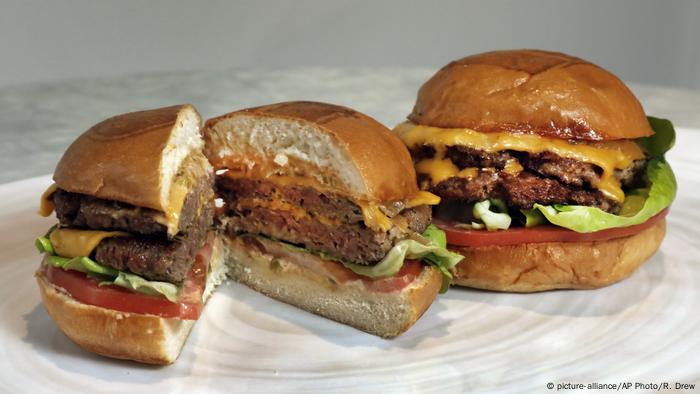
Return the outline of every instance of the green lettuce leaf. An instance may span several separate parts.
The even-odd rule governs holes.
[[[528,221],[535,211],[539,212],[552,224],[582,233],[592,232],[619,227],[625,227],[643,223],[669,206],[675,197],[677,190],[677,185],[675,177],[671,168],[662,156],[675,145],[675,129],[669,120],[651,117],[647,117],[655,134],[649,137],[640,138],[638,142],[651,158],[647,164],[646,173],[649,188],[628,190],[625,196],[625,200],[618,215],[605,212],[597,208],[581,206],[561,205],[544,206],[536,203],[531,211],[523,211]]]
[[[489,199],[476,203],[473,207],[473,216],[483,222],[488,231],[505,230],[509,228],[512,220],[503,201],[496,199]]]
[[[53,255],[55,252],[53,248],[52,244],[48,237],[42,236],[35,239],[35,245],[39,253],[47,253],[51,255]]]
[[[443,274],[443,281],[441,292],[447,291],[452,279],[452,275],[449,269],[455,266],[464,256],[446,250],[447,242],[445,232],[431,224],[426,229],[421,236],[428,240],[427,245],[414,240],[407,239],[397,242],[377,265],[369,266],[352,263],[323,252],[313,252],[305,248],[274,239],[294,251],[317,254],[324,259],[338,262],[357,274],[375,279],[390,277],[396,275],[401,269],[406,259],[422,260],[429,264],[433,265]]]
[[[593,207],[561,205],[545,206],[536,203],[533,207],[541,212],[550,223],[582,233],[593,232],[611,228],[632,226],[646,221],[670,205],[676,194],[677,186],[674,174],[666,161],[658,158],[649,161],[647,168],[647,176],[651,185],[642,204],[638,198],[626,199],[621,212],[627,212],[629,216],[615,215]],[[626,209],[625,205],[635,204],[636,209]],[[638,194],[641,191],[633,191]]]
[[[434,225],[430,224],[421,235],[425,238],[428,239],[437,245],[442,248],[447,248],[447,240],[445,232]]]
[[[147,280],[137,275],[120,271],[114,280],[101,282],[99,286],[108,285],[114,285],[129,289],[139,293],[151,295],[162,295],[170,301],[173,302],[177,302],[179,288],[175,285],[169,282],[153,281]]]
[[[649,122],[655,133],[651,136],[638,139],[638,143],[649,153],[650,157],[656,158],[661,157],[675,145],[675,131],[671,121],[666,119],[652,117],[648,117]]]
[[[68,258],[53,255],[49,255],[45,260],[54,267],[61,268],[65,270],[73,270],[85,273],[107,276],[116,276],[119,271],[107,266],[102,265],[85,256],[80,257]]]
[[[398,273],[406,259],[422,260],[436,267],[443,274],[443,281],[441,292],[447,291],[452,279],[452,275],[449,269],[453,267],[462,260],[463,256],[452,252],[446,249],[446,237],[443,231],[431,224],[422,235],[429,241],[428,244],[423,244],[417,241],[410,239],[402,240],[396,243],[380,262],[373,266],[367,266],[341,261],[344,266],[357,274],[373,278],[379,278],[390,277]]]
[[[539,210],[535,209],[524,209],[519,211],[524,215],[525,219],[525,227],[533,227],[547,222],[547,220],[544,216]]]
[[[156,281],[150,281],[137,275],[118,270],[98,263],[86,256],[67,258],[54,255],[54,249],[50,241],[47,237],[37,237],[35,244],[40,252],[46,254],[44,261],[52,266],[66,270],[73,270],[85,273],[90,276],[101,279],[100,286],[107,285],[113,285],[129,289],[142,294],[155,295],[163,296],[173,303],[177,301],[179,288],[172,283]]]

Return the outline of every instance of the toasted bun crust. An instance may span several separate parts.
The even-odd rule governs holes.
[[[50,283],[40,269],[35,274],[44,305],[53,320],[62,332],[78,345],[87,350],[107,357],[130,360],[151,364],[165,365],[173,363],[177,358],[193,326],[196,321],[161,317],[153,315],[127,313],[81,303]],[[225,255],[220,241],[215,241],[210,262],[213,271],[208,278],[206,298],[210,295],[213,287],[221,283],[226,274]]]
[[[241,110],[208,120],[203,131],[206,144],[206,154],[216,169],[236,167],[259,171],[255,176],[268,177],[272,175],[312,180],[321,186],[337,192],[369,201],[386,201],[407,199],[418,192],[415,173],[409,153],[398,137],[377,121],[349,108],[324,103],[299,101],[282,103]]]
[[[54,172],[54,180],[59,187],[65,190],[128,203],[161,211],[168,209],[170,185],[184,158],[194,149],[201,149],[202,143],[199,133],[201,118],[192,105],[186,104],[119,115],[96,124],[74,141],[61,158]]]
[[[563,139],[600,140],[635,139],[653,134],[642,107],[634,95],[618,77],[600,67],[581,59],[559,53],[536,50],[507,50],[482,53],[451,62],[440,70],[420,88],[414,110],[408,118],[414,123],[441,128],[468,128],[483,132],[504,131],[528,133]]]
[[[36,273],[37,280],[45,308],[58,327],[73,341],[84,349],[107,357],[130,360],[151,364],[165,365],[174,362],[194,324],[195,320],[167,319],[152,315],[135,314],[125,313],[81,303],[51,285],[41,273]]]
[[[442,277],[436,268],[427,266],[413,283],[400,291],[388,292],[372,292],[367,290],[360,283],[333,283],[326,278],[311,270],[287,259],[270,255],[246,244],[237,237],[233,237],[228,240],[229,265],[229,275],[234,279],[268,296],[318,315],[346,324],[371,334],[386,338],[396,337],[411,327],[430,306],[440,290]],[[288,252],[299,258],[305,258],[306,253]]]
[[[665,219],[635,235],[602,241],[572,243],[538,243],[503,246],[465,247],[449,246],[466,258],[455,267],[453,284],[463,286],[497,291],[520,292],[526,293],[556,289],[594,289],[612,284],[628,277],[657,251],[665,235]]]

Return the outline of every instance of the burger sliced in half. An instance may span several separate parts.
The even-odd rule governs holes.
[[[218,216],[219,224],[227,233],[232,277],[254,289],[279,300],[381,337],[395,337],[409,328],[431,304],[441,287],[446,288],[451,276],[449,270],[462,256],[446,251],[444,233],[431,225],[431,205],[440,201],[434,194],[419,191],[409,153],[399,139],[377,121],[348,108],[316,102],[289,102],[233,112],[207,121],[204,131],[206,153],[216,170],[216,194],[224,203]]]
[[[182,105],[115,116],[99,123],[80,136],[67,150],[58,164],[53,177],[55,182],[43,196],[40,213],[46,217],[55,210],[59,223],[35,241],[44,258],[36,274],[45,307],[60,329],[71,339],[83,348],[105,356],[156,364],[171,364],[177,357],[211,290],[226,277],[222,245],[210,230],[214,206],[213,191],[213,171],[202,151],[203,143],[200,133],[201,117],[191,105]]]
[[[674,143],[674,131],[670,121],[646,117],[640,103],[622,81],[607,71],[584,60],[559,53],[529,50],[491,52],[467,57],[446,65],[421,87],[413,112],[395,131],[410,149],[416,168],[421,189],[437,194],[443,200],[435,209],[436,223],[446,231],[449,248],[465,255],[465,260],[454,268],[455,284],[491,290],[526,292],[563,288],[595,288],[611,284],[629,276],[658,249],[665,232],[665,216],[676,192],[675,178],[663,155]]]

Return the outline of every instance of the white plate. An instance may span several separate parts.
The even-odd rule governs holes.
[[[78,348],[55,327],[42,306],[32,274],[40,259],[32,244],[35,236],[44,232],[56,219],[43,219],[34,214],[40,194],[50,181],[46,176],[0,186],[0,391],[32,393],[66,391],[113,393],[147,393],[219,391],[224,392],[405,392],[412,391],[448,393],[481,390],[508,392],[546,391],[546,383],[700,383],[700,229],[700,199],[700,158],[695,150],[700,146],[700,131],[679,130],[677,145],[669,157],[680,183],[679,194],[668,218],[668,234],[659,252],[627,281],[596,291],[561,291],[524,295],[453,289],[441,296],[415,326],[396,340],[383,340],[264,297],[239,284],[227,283],[213,296],[177,362],[169,367],[159,368],[101,358]]]

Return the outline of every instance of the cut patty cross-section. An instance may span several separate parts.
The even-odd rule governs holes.
[[[245,233],[262,234],[296,244],[301,244],[313,251],[322,252],[347,261],[360,264],[368,264],[381,260],[397,241],[407,237],[409,232],[420,233],[425,230],[431,219],[430,207],[425,205],[401,210],[384,207],[383,212],[392,219],[393,226],[387,231],[373,230],[365,225],[361,208],[349,199],[337,194],[320,192],[314,188],[297,185],[280,186],[270,181],[222,176],[217,178],[217,194],[224,199],[226,216],[219,218],[230,234]]]

